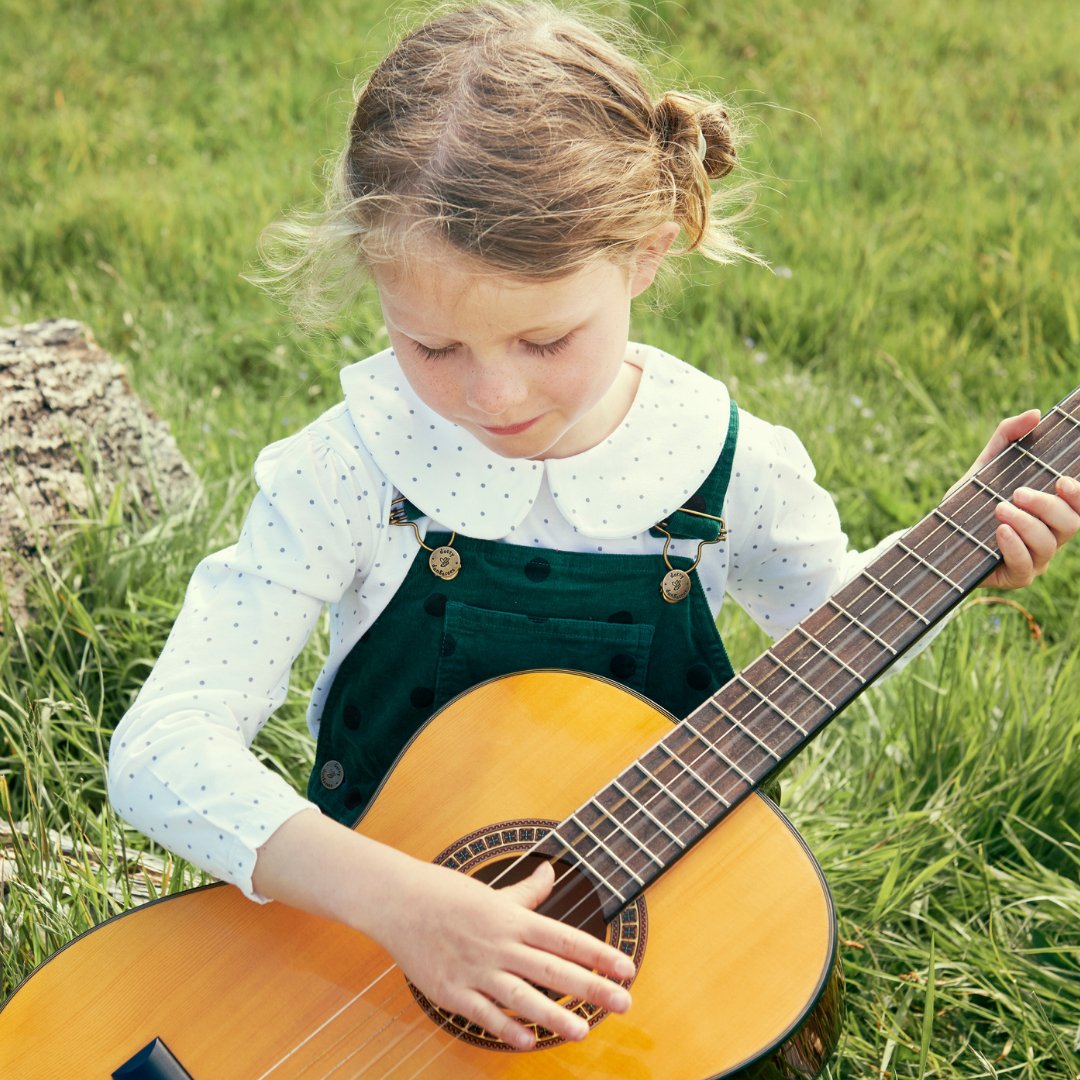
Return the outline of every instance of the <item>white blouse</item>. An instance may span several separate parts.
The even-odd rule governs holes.
[[[422,404],[406,382],[391,350],[344,369],[341,379],[345,400],[295,435],[265,448],[255,463],[257,493],[236,544],[205,559],[194,572],[184,604],[158,662],[111,739],[108,790],[122,817],[165,846],[256,899],[251,880],[257,850],[289,816],[314,805],[249,752],[254,735],[285,697],[291,668],[326,604],[330,607],[330,652],[311,693],[308,720],[313,735],[334,676],[341,662],[394,596],[419,548],[412,530],[388,525],[391,501],[402,492],[424,515],[419,530],[454,531],[480,539],[578,552],[656,554],[659,588],[662,544],[648,529],[684,504],[703,482],[725,443],[730,402],[725,385],[653,347],[631,344],[627,360],[643,370],[637,396],[622,424],[602,443],[574,457],[536,461],[500,457]],[[715,616],[727,592],[773,637],[781,637],[874,556],[850,552],[831,497],[814,482],[814,468],[794,434],[741,412],[738,441],[724,513],[729,540],[705,548],[697,571]],[[693,556],[698,542],[675,540],[670,552]]]

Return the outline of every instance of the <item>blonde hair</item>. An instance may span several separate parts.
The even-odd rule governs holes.
[[[290,298],[302,322],[321,322],[353,298],[373,265],[419,258],[443,245],[475,262],[478,270],[534,281],[557,279],[605,258],[628,263],[647,236],[671,220],[682,226],[676,254],[696,250],[719,263],[755,257],[736,240],[731,225],[745,213],[744,188],[718,195],[710,184],[734,170],[739,137],[725,105],[688,93],[651,94],[642,67],[598,32],[543,0],[513,4],[482,0],[442,11],[402,38],[360,89],[322,213],[296,215],[267,229],[260,247],[265,269],[250,279]],[[724,216],[733,201],[743,205],[743,211]]]

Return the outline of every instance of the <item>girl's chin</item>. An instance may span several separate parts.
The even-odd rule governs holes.
[[[543,417],[542,414],[529,419],[512,425],[484,427],[483,430],[491,437],[496,439],[514,437],[525,433],[538,424]]]
[[[515,435],[494,436],[481,428],[480,440],[486,448],[499,456],[511,459],[541,460],[547,457],[558,456],[558,440],[553,440],[550,436],[545,438],[537,438],[532,430]]]
[[[587,433],[579,430],[580,424],[565,426],[555,423],[549,414],[543,414],[534,420],[518,426],[522,430],[490,428],[469,424],[469,430],[488,449],[499,456],[512,459],[542,460],[550,458],[563,458],[582,453],[601,439],[589,440]]]

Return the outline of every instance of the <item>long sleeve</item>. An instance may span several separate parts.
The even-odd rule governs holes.
[[[359,502],[365,487],[324,438],[307,430],[262,452],[255,469],[258,491],[236,544],[205,559],[195,570],[180,614],[150,677],[116,731],[110,747],[109,792],[117,811],[133,825],[196,865],[252,894],[251,878],[257,849],[286,819],[312,805],[249,751],[253,738],[287,693],[290,668],[315,627],[323,605],[337,601],[357,574],[365,550],[373,548],[374,522]]]

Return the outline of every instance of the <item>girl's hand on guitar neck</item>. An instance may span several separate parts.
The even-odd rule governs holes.
[[[981,583],[982,587],[1010,590],[1025,587],[1045,571],[1055,553],[1080,530],[1080,483],[1070,477],[1056,481],[1054,492],[1043,492],[1021,486],[1013,494],[1012,501],[998,504],[996,515],[1001,523],[996,530],[996,538],[1004,561]],[[964,480],[1000,453],[1007,446],[1030,432],[1040,420],[1038,409],[1003,420]]]
[[[589,1032],[586,1022],[545,995],[537,986],[586,1000],[612,1012],[625,1012],[630,1006],[630,993],[610,979],[633,977],[635,968],[629,957],[587,933],[535,912],[550,892],[555,874],[547,863],[518,884],[498,890],[452,870],[424,862],[337,824],[316,811],[304,811],[287,820],[260,849],[252,883],[259,894],[344,923],[381,943],[410,979],[436,1005],[462,1015],[513,1046],[526,1050],[534,1044],[533,1033],[506,1013],[504,1007],[570,1040],[579,1041]]]

